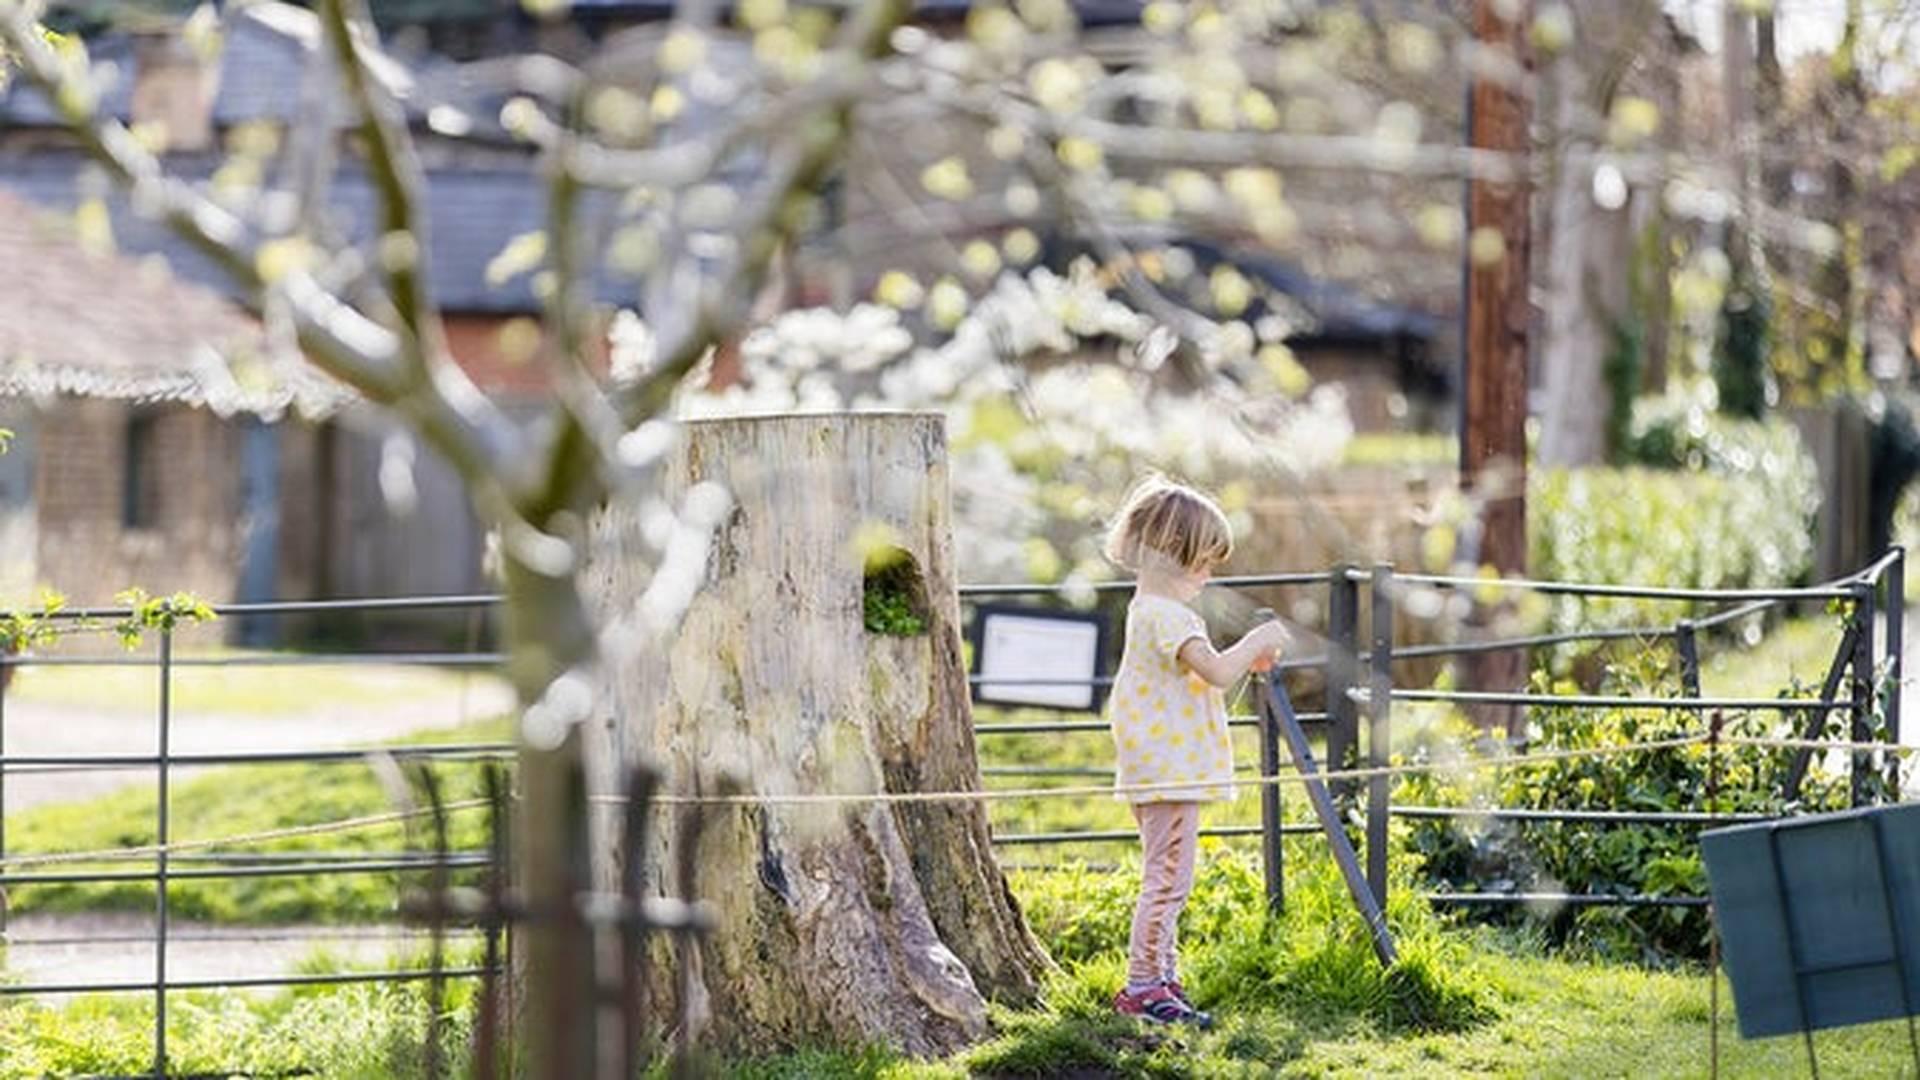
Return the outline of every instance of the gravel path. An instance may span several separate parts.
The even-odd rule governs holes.
[[[232,927],[174,921],[169,923],[168,982],[276,976],[292,972],[320,948],[336,959],[329,967],[388,968],[397,955],[426,955],[426,936],[416,928],[311,926]],[[150,915],[102,914],[23,915],[11,919],[7,928],[6,973],[20,982],[43,985],[146,982],[155,978],[154,922]]]

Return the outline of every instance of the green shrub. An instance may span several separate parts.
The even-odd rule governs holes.
[[[1697,400],[1679,395],[1639,401],[1625,449],[1626,468],[1541,471],[1534,475],[1529,494],[1530,576],[1543,579],[1696,588],[1728,588],[1788,584],[1805,579],[1813,563],[1812,521],[1819,499],[1817,469],[1792,427],[1782,420],[1742,421],[1713,413]],[[1560,596],[1552,601],[1550,620],[1555,629],[1669,623],[1685,614],[1685,607],[1668,602]]]
[[[1449,890],[1638,895],[1700,895],[1707,886],[1696,843],[1700,825],[1634,825],[1457,818],[1419,821],[1409,831],[1408,848],[1423,861],[1424,874]],[[1561,760],[1524,768],[1412,774],[1403,779],[1394,800],[1425,805],[1650,811],[1706,810],[1710,748],[1699,745]],[[1555,938],[1608,958],[1658,964],[1706,957],[1708,917],[1703,908],[1594,906],[1577,908],[1490,909],[1486,918],[1539,925]],[[1704,718],[1684,710],[1532,708],[1528,753],[1597,748],[1676,738],[1701,731]],[[1781,814],[1789,809],[1781,782],[1793,751],[1724,746],[1718,753],[1717,793],[1711,808],[1720,812]],[[1675,692],[1677,673],[1671,649],[1646,649],[1609,671],[1602,692],[1627,696],[1667,696]],[[1461,718],[1436,715],[1411,758],[1437,761],[1474,741],[1478,732]],[[1796,805],[1807,810],[1845,806],[1847,781],[1821,768],[1815,759]],[[1728,737],[1776,735],[1803,713],[1728,714],[1724,731]],[[1575,688],[1535,674],[1533,692],[1566,694]],[[1845,712],[1833,712],[1826,722],[1834,735],[1848,721]],[[1782,696],[1813,696],[1802,686]]]

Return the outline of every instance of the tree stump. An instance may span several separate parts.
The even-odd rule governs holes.
[[[677,628],[663,636],[614,634],[607,656],[606,714],[589,735],[601,782],[637,759],[665,771],[662,793],[713,793],[723,777],[744,793],[773,794],[974,790],[980,786],[953,568],[944,424],[934,413],[745,417],[689,423],[665,473],[663,494],[675,502],[696,483],[717,482],[731,493],[734,507],[710,546],[705,583]],[[711,806],[697,851],[698,895],[716,910],[719,926],[699,944],[685,979],[672,978],[666,943],[653,949],[643,1007],[664,1026],[683,1008],[703,1047],[753,1052],[811,1043],[882,1043],[916,1054],[945,1053],[985,1034],[985,999],[1030,1002],[1047,959],[1029,931],[993,855],[984,803]],[[645,522],[609,514],[597,522],[588,591],[605,599],[610,621],[630,617],[642,584],[639,561],[620,557]],[[663,809],[644,847],[650,894],[674,895],[680,806]],[[876,590],[874,619],[892,632],[868,630],[868,592]]]

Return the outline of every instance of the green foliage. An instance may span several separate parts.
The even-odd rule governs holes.
[[[1712,375],[1717,388],[1720,412],[1737,417],[1757,420],[1767,408],[1768,351],[1770,347],[1772,306],[1765,280],[1742,261],[1721,305],[1718,337],[1712,361]]]
[[[1622,451],[1624,463],[1652,468],[1710,472],[1731,477],[1785,471],[1804,474],[1812,484],[1813,463],[1792,425],[1778,416],[1752,421],[1714,412],[1701,394],[1684,391],[1635,399]]]
[[[865,628],[869,633],[905,637],[916,636],[926,632],[924,587],[912,558],[903,550],[890,546],[879,546],[867,556],[864,577],[863,606]]]
[[[1519,822],[1466,818],[1416,823],[1408,844],[1424,861],[1425,874],[1453,890],[1675,895],[1704,893],[1706,883],[1697,848],[1698,825],[1599,825],[1577,822]],[[1779,814],[1789,809],[1780,785],[1792,751],[1723,747],[1716,757],[1705,745],[1562,760],[1523,769],[1409,775],[1395,800],[1430,805],[1649,811],[1701,811]],[[1704,908],[1594,907],[1509,912],[1507,917],[1540,923],[1552,936],[1611,959],[1657,964],[1706,958],[1709,922]],[[1682,710],[1538,708],[1530,710],[1529,753],[1610,747],[1682,737],[1700,731],[1704,719]],[[1667,696],[1676,692],[1677,666],[1671,649],[1643,649],[1610,670],[1603,692],[1624,696]],[[1799,809],[1835,809],[1846,802],[1845,782],[1821,769],[1816,761],[1803,784]],[[1440,749],[1471,745],[1477,733],[1462,719],[1444,718],[1425,734],[1437,749],[1416,751],[1415,759],[1436,759]],[[1765,713],[1727,716],[1725,736],[1774,735],[1801,713]],[[1535,675],[1533,692],[1568,693],[1576,688]],[[1717,794],[1710,805],[1707,796],[1709,769],[1717,769]],[[1844,724],[1846,714],[1835,712],[1827,722],[1836,729]],[[1811,696],[1797,686],[1781,696]]]
[[[1638,465],[1622,469],[1555,470],[1534,473],[1529,494],[1530,573],[1536,578],[1678,587],[1721,588],[1788,584],[1806,577],[1813,560],[1812,520],[1819,498],[1817,469],[1790,426],[1781,421],[1741,422],[1713,415],[1697,402],[1677,396],[1638,402],[1624,456]],[[1686,612],[1672,603],[1601,598],[1559,597],[1551,603],[1554,629],[1670,623]]]
[[[115,600],[131,609],[128,615],[112,624],[111,629],[127,649],[137,648],[148,631],[159,630],[170,631],[180,626],[213,621],[217,616],[209,604],[189,592],[179,592],[163,597],[151,597],[143,589],[131,588],[116,594]],[[103,626],[91,618],[59,619],[59,615],[67,606],[63,595],[47,590],[35,608],[0,611],[0,651],[17,652],[27,648],[49,645],[62,635],[97,631]]]
[[[1605,425],[1605,441],[1610,460],[1618,458],[1630,436],[1635,401],[1641,389],[1645,329],[1637,317],[1630,315],[1613,321],[1610,344],[1603,361],[1603,377],[1608,389],[1608,412]]]
[[[33,609],[19,609],[0,612],[0,653],[17,653],[27,649],[46,645],[57,639],[61,628],[55,617],[65,608],[65,598],[56,592],[44,592],[38,606]]]
[[[1346,446],[1342,459],[1343,464],[1353,466],[1401,466],[1450,465],[1458,461],[1459,445],[1455,436],[1448,434],[1422,434],[1406,432],[1370,432],[1355,436]]]
[[[115,600],[131,609],[130,614],[115,624],[115,631],[124,646],[130,649],[138,647],[147,631],[170,632],[182,625],[189,626],[212,621],[217,617],[209,604],[189,592],[178,592],[162,597],[149,596],[144,589],[133,587],[116,594]]]
[[[870,585],[863,597],[865,629],[870,632],[882,635],[908,637],[923,634],[926,628],[923,618],[916,612],[911,595],[904,592]]]

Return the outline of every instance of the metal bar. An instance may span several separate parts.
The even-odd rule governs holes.
[[[407,860],[377,860],[282,864],[270,865],[169,869],[166,880],[173,882],[185,880],[221,880],[253,878],[319,876],[430,870],[437,864],[425,859]],[[113,870],[109,871],[67,871],[0,875],[0,886],[35,885],[78,885],[160,881],[160,874],[155,870]],[[448,865],[454,868],[483,868],[490,865],[487,856],[463,856],[453,858]]]
[[[1783,819],[1763,814],[1723,814],[1693,811],[1656,812],[1588,810],[1560,810],[1521,808],[1490,808],[1393,805],[1389,812],[1395,816],[1418,819],[1481,818],[1497,820],[1563,822],[1581,822],[1597,824],[1652,824],[1659,825],[1748,823]]]
[[[155,990],[154,1075],[162,1080],[167,1076],[167,942],[169,925],[168,850],[170,839],[170,764],[172,630],[162,626],[159,638],[160,671],[157,739],[158,745],[157,798],[155,896],[156,926],[155,953]]]
[[[1135,830],[1098,830],[1094,831],[1067,831],[1040,833],[997,835],[992,838],[994,846],[1014,846],[1042,844],[1121,842],[1138,841],[1139,833]],[[1245,837],[1262,835],[1261,826],[1221,826],[1199,829],[1197,835],[1204,837]],[[1302,824],[1284,825],[1280,830],[1283,834],[1309,834],[1318,830],[1315,826]]]
[[[1600,629],[1482,641],[1410,646],[1392,650],[1392,658],[1396,660],[1491,653],[1523,648],[1535,648],[1574,643],[1613,640],[1657,640],[1672,636],[1671,628],[1637,628]],[[1370,661],[1373,655],[1371,651],[1361,654],[1360,659]]]
[[[1111,726],[1104,720],[1044,722],[1021,722],[978,724],[974,726],[975,735],[996,734],[1012,735],[1083,731],[1106,731]],[[1233,716],[1228,719],[1229,728],[1253,728],[1258,726],[1259,720],[1254,716]],[[1322,712],[1300,714],[1297,718],[1302,723],[1318,723],[1327,720],[1327,714]]]
[[[1258,769],[1263,781],[1259,794],[1261,813],[1261,859],[1268,911],[1276,917],[1284,912],[1285,901],[1282,791],[1276,780],[1279,774],[1280,761],[1278,720],[1273,711],[1263,699],[1258,704]],[[1249,685],[1256,686],[1272,665],[1270,657],[1258,664],[1250,674]],[[1255,615],[1256,622],[1263,623],[1274,619],[1274,611],[1262,607]]]
[[[1349,573],[1351,567],[1342,565],[1331,572],[1328,579],[1329,595],[1328,620],[1329,656],[1326,678],[1326,707],[1329,725],[1325,736],[1328,767],[1337,771],[1353,767],[1357,740],[1357,706],[1349,691],[1357,684],[1358,644],[1358,586]],[[1335,799],[1344,805],[1351,803],[1355,786],[1351,780],[1336,780],[1331,784]]]
[[[1854,586],[1854,620],[1860,626],[1850,667],[1851,741],[1863,743],[1872,740],[1871,713],[1874,692],[1873,647],[1875,617],[1874,584],[1864,582]],[[1856,749],[1850,756],[1850,802],[1855,807],[1867,805],[1870,800],[1870,775],[1873,770],[1872,751]]]
[[[1686,697],[1697,700],[1701,697],[1700,664],[1698,656],[1695,624],[1689,620],[1681,620],[1675,628],[1676,644],[1680,665],[1680,674],[1683,692]]]
[[[1394,632],[1394,578],[1392,564],[1376,564],[1372,570],[1370,627],[1372,651],[1367,743],[1367,766],[1378,769],[1391,763],[1392,652]],[[1390,778],[1382,773],[1367,781],[1367,814],[1365,827],[1366,873],[1376,904],[1385,909],[1388,891],[1388,810]]]
[[[1829,711],[1852,708],[1849,701],[1821,701],[1813,699],[1620,697],[1587,695],[1558,695],[1494,692],[1396,690],[1390,696],[1399,701],[1449,702],[1592,708],[1704,709],[1719,708],[1729,711]]]
[[[1391,968],[1396,961],[1396,952],[1381,909],[1363,877],[1356,857],[1333,800],[1314,760],[1303,730],[1291,715],[1291,705],[1282,680],[1270,675],[1266,681],[1266,705],[1278,717],[1297,769],[1305,779],[1304,787],[1350,894],[1367,927],[1376,956],[1383,968]]]
[[[1425,896],[1432,903],[1455,905],[1506,904],[1589,906],[1630,906],[1706,907],[1711,899],[1703,896],[1679,896],[1545,893],[1487,893],[1431,892]]]
[[[329,600],[256,602],[216,604],[210,606],[216,615],[275,615],[347,611],[352,612],[440,610],[496,606],[504,601],[499,594],[454,594],[438,596],[344,598]],[[46,617],[58,621],[111,620],[124,619],[136,614],[130,607],[77,607],[48,613]]]
[[[184,980],[169,981],[163,988],[151,982],[23,984],[0,984],[0,996],[55,995],[95,993],[146,993],[255,987],[314,986],[378,982],[402,982],[426,980],[433,974],[423,970],[396,970],[377,972],[355,972]],[[442,978],[470,978],[484,976],[488,969],[481,967],[443,969],[439,974]]]
[[[371,746],[361,749],[272,751],[170,754],[166,760],[173,766],[247,765],[302,763],[357,762],[373,754],[405,758],[487,757],[510,756],[516,752],[513,744],[494,744],[394,745]],[[42,769],[111,769],[156,767],[162,759],[157,755],[18,755],[0,757],[0,771],[23,772]]]
[[[1721,590],[1558,582],[1518,578],[1488,578],[1422,574],[1400,576],[1402,584],[1430,586],[1440,588],[1487,588],[1520,589],[1547,594],[1660,600],[1713,602],[1718,601],[1844,599],[1850,596],[1849,588],[1844,586],[1765,589],[1729,589]]]
[[[492,653],[403,653],[333,653],[281,654],[177,658],[172,662],[175,668],[297,667],[407,666],[429,667],[434,666],[482,667],[502,665],[506,654]],[[141,668],[158,666],[156,660],[138,657],[108,656],[86,657],[38,657],[0,656],[0,667],[82,667]]]
[[[1779,602],[1771,600],[1763,600],[1735,607],[1694,620],[1695,630],[1704,631],[1775,606]]]
[[[1832,703],[1837,696],[1839,685],[1849,666],[1859,634],[1858,624],[1849,620],[1822,685],[1820,700]],[[1794,750],[1782,785],[1787,801],[1795,800],[1811,762],[1813,747],[1803,746]],[[1830,713],[1820,712],[1809,715],[1804,721],[1801,739],[1809,741],[1818,741],[1828,722]]]
[[[1042,595],[1062,595],[1132,591],[1136,582],[1129,580],[1064,584],[1006,583],[960,585],[957,590],[960,597]],[[1292,573],[1242,575],[1214,578],[1208,586],[1222,589],[1311,585],[1325,580],[1322,572],[1296,572]]]
[[[1904,665],[1904,601],[1905,549],[1897,546],[1891,551],[1885,579],[1886,651],[1888,670],[1886,717],[1886,741],[1901,744]],[[1887,765],[1889,793],[1897,801],[1901,796],[1900,758],[1889,754]],[[1915,1066],[1920,1072],[1920,1060]]]
[[[1904,548],[1898,545],[1893,545],[1873,562],[1850,578],[1842,579],[1844,581],[1879,580],[1893,564],[1904,558]]]

